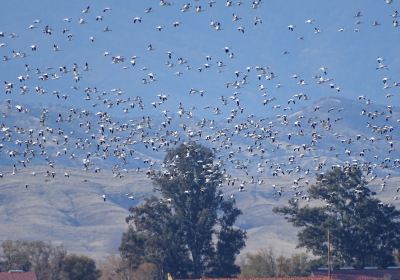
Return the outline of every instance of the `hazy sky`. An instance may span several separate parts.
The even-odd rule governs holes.
[[[4,37],[0,37],[0,55],[9,57],[8,61],[0,61],[0,74],[3,81],[15,83],[12,94],[2,94],[2,99],[11,99],[27,103],[62,104],[91,108],[95,102],[98,108],[106,108],[96,97],[104,92],[103,99],[116,100],[132,99],[139,96],[144,100],[146,113],[154,114],[162,110],[178,111],[179,101],[187,108],[196,107],[199,116],[213,112],[203,108],[209,105],[223,107],[220,96],[228,98],[236,92],[236,96],[247,113],[269,114],[273,105],[287,106],[287,100],[295,94],[302,93],[307,94],[311,101],[290,104],[292,109],[300,108],[323,97],[338,95],[353,99],[362,94],[376,103],[399,105],[400,87],[392,87],[394,82],[400,82],[400,58],[399,53],[400,27],[393,27],[393,14],[400,9],[400,1],[394,0],[390,5],[383,0],[305,0],[263,0],[257,9],[252,7],[252,1],[233,1],[231,6],[225,1],[218,1],[211,8],[207,1],[170,1],[171,6],[162,6],[159,1],[32,1],[19,1],[2,1],[0,12],[0,32],[4,32]],[[59,67],[66,66],[70,71],[75,63],[79,66],[79,81],[75,83],[72,72],[64,74],[59,71]],[[264,76],[257,78],[256,66],[264,67],[268,76],[272,71],[275,78],[269,80]],[[150,102],[157,102],[159,93],[167,95],[169,99],[155,109]],[[227,82],[242,81],[245,74],[247,83],[235,88],[226,86]],[[53,80],[38,80],[43,73],[56,74],[61,77]],[[85,100],[85,88],[97,88],[98,93],[93,93],[90,100]],[[124,56],[125,62],[112,64],[112,56]],[[377,57],[383,57],[385,68],[377,70]],[[66,101],[57,98],[54,90],[69,96]],[[222,30],[218,31],[209,24],[213,21],[220,22]],[[19,88],[24,83],[30,90],[21,96]],[[268,107],[262,105],[263,99],[276,98]],[[13,51],[26,53],[26,58],[13,57]],[[316,84],[315,75],[319,75],[328,82]],[[17,77],[27,74],[30,78],[20,84]],[[383,90],[382,78],[388,78],[389,88]],[[47,92],[39,95],[35,91],[36,85],[41,87]],[[43,33],[47,24],[53,30],[51,35]],[[122,114],[122,107],[114,106],[113,112]],[[254,17],[259,17],[263,22],[254,26]],[[203,97],[197,92],[189,94],[191,89],[204,91]],[[191,7],[185,12],[180,11],[187,2]],[[234,54],[233,59],[223,50],[229,46],[229,52]],[[149,81],[149,73],[154,73],[156,81]],[[132,56],[137,56],[134,67],[130,62]],[[141,23],[134,23],[134,17],[141,17]],[[179,65],[178,58],[183,58],[187,63]],[[29,65],[32,70],[26,72],[24,64]],[[31,51],[31,45],[37,45],[37,51]],[[90,71],[83,71],[86,61]],[[195,12],[200,4],[203,12]],[[244,27],[244,33],[238,31],[237,27]],[[122,90],[117,96],[113,89]],[[88,13],[81,12],[90,5]],[[146,84],[141,83],[143,78],[150,82]],[[145,13],[146,8],[152,8],[150,13]],[[179,22],[179,26],[173,27],[173,22]],[[250,72],[246,74],[246,67],[251,67]],[[52,50],[55,44],[60,51]],[[102,20],[96,20],[96,16],[102,16]],[[151,43],[153,51],[147,50]],[[321,67],[327,68],[325,75]],[[234,21],[234,14],[240,19]],[[34,73],[38,67],[41,73]],[[241,71],[238,78],[235,71]],[[218,62],[226,66],[218,67]],[[167,57],[170,50],[171,60]],[[105,7],[112,8],[104,12]],[[293,31],[288,29],[293,24]]]

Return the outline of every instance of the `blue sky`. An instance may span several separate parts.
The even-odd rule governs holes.
[[[218,1],[210,8],[207,1],[169,1],[171,6],[161,6],[159,1],[26,1],[3,1],[0,13],[0,31],[6,34],[0,38],[0,55],[10,57],[9,61],[0,61],[0,74],[3,81],[15,83],[12,94],[2,94],[2,98],[33,104],[57,104],[93,108],[93,103],[97,103],[96,108],[111,110],[114,114],[122,114],[123,106],[105,107],[96,97],[103,91],[102,99],[117,100],[133,99],[138,96],[144,101],[146,115],[158,114],[162,110],[177,111],[180,101],[187,110],[196,106],[195,113],[198,117],[209,116],[213,111],[203,107],[221,107],[224,116],[228,114],[234,105],[224,107],[220,99],[221,95],[229,99],[235,92],[246,114],[257,112],[259,116],[268,115],[274,111],[272,105],[288,106],[287,102],[294,94],[305,93],[311,100],[289,105],[293,111],[321,98],[336,95],[354,99],[362,94],[376,103],[398,105],[400,100],[400,87],[393,87],[393,82],[400,82],[400,57],[397,52],[400,41],[400,27],[394,27],[392,14],[400,8],[400,1],[393,1],[390,5],[383,0],[335,1],[263,0],[258,8],[252,8],[252,1],[243,1],[242,6],[235,0],[228,8],[225,1]],[[61,65],[71,69],[74,63],[79,65],[80,82],[74,82],[72,73],[61,75],[58,69]],[[257,78],[256,66],[268,68],[277,77],[271,80]],[[226,84],[236,80],[240,81],[246,73],[246,67],[251,67],[246,84],[238,88],[227,88]],[[56,80],[41,81],[37,78],[44,73],[58,73],[61,77]],[[158,101],[158,94],[166,94],[169,100],[155,108],[150,103]],[[85,100],[84,88],[96,88],[100,92],[91,94],[91,100]],[[143,85],[142,78],[149,78],[148,73],[154,73],[156,81]],[[120,55],[126,59],[124,63],[113,64],[111,57]],[[12,50],[27,53],[27,58],[13,58]],[[382,57],[387,68],[377,70],[377,57]],[[315,83],[315,74],[331,80],[322,84]],[[222,30],[216,31],[210,24],[211,20],[221,22]],[[25,83],[29,88],[29,92],[21,96],[18,87]],[[17,76],[29,74],[29,80],[19,84]],[[35,94],[34,86],[40,86],[46,90],[45,94]],[[58,99],[52,91],[68,95],[68,100]],[[203,90],[205,95],[189,94],[190,89]],[[52,36],[43,32],[46,24],[53,29]],[[389,88],[383,90],[382,78],[388,78]],[[233,60],[224,52],[225,47],[235,54]],[[138,56],[134,68],[129,62],[132,56]],[[264,99],[275,99],[267,106],[261,105]],[[180,11],[185,3],[191,3],[187,12]],[[178,57],[187,60],[187,64],[178,65]],[[135,16],[141,17],[142,23],[132,23]],[[262,20],[262,24],[253,25],[256,16]],[[131,114],[142,115],[143,111],[131,110]],[[194,8],[202,5],[203,12],[197,13]],[[29,64],[32,70],[26,73],[24,64]],[[111,89],[120,89],[122,94],[116,95]],[[30,51],[31,44],[37,45],[37,51]],[[238,31],[237,27],[245,27],[244,35]],[[82,71],[86,62],[89,66],[89,71]],[[91,6],[88,13],[81,13],[87,6]],[[323,74],[321,67],[327,67],[327,75]],[[59,47],[59,51],[53,51],[54,43]],[[298,85],[301,79],[305,80],[306,85]],[[226,66],[219,68],[217,62],[222,62]],[[68,33],[72,35],[71,41],[66,40]],[[168,59],[167,51],[172,52],[172,58]],[[234,13],[240,20],[232,21]],[[152,11],[146,14],[145,9],[152,7]],[[155,50],[147,51],[150,43]],[[294,26],[293,32],[288,29],[289,24]],[[235,77],[235,71],[240,71],[239,78]],[[34,74],[38,67],[42,74]],[[112,9],[103,13],[105,6]],[[111,32],[102,32],[107,26]],[[172,27],[177,20],[180,26]],[[163,30],[157,31],[156,26],[161,26]],[[78,24],[81,18],[86,24]],[[100,15],[104,20],[95,20]],[[206,62],[211,67],[204,69]],[[360,11],[361,17],[354,17]],[[71,18],[67,23],[63,18]],[[340,87],[340,93],[334,88]],[[35,28],[28,28],[32,23]],[[173,66],[166,66],[169,61]],[[104,56],[105,51],[111,54]],[[267,89],[260,91],[261,86]]]

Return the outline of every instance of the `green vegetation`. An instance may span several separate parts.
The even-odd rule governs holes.
[[[214,155],[211,150],[194,142],[190,142],[168,152],[164,160],[165,169],[159,172],[155,172],[150,175],[161,196],[148,198],[143,205],[130,209],[131,214],[127,219],[131,224],[127,232],[123,234],[120,250],[123,260],[132,268],[137,269],[142,263],[152,263],[156,265],[162,278],[168,273],[178,278],[210,276],[232,276],[240,273],[240,268],[234,263],[236,256],[244,246],[246,235],[244,231],[235,227],[234,224],[241,211],[236,208],[234,199],[225,199],[220,189],[223,179],[223,173],[220,164],[214,162]]]
[[[316,256],[320,257],[326,263],[328,252],[327,234],[329,229],[331,242],[333,264],[337,266],[352,266],[360,268],[367,266],[387,267],[393,265],[395,261],[393,252],[400,247],[400,212],[394,206],[386,204],[375,198],[368,187],[361,170],[357,167],[335,167],[331,171],[318,175],[316,183],[308,190],[310,198],[320,201],[318,205],[312,207],[308,205],[300,207],[298,201],[291,199],[288,206],[274,208],[275,212],[284,215],[286,219],[296,227],[301,229],[298,234],[299,242],[298,246],[307,248]]]
[[[73,255],[67,255],[64,259],[62,263],[61,275],[61,279],[66,280],[72,279],[77,280],[97,280],[100,276],[100,271],[96,269],[96,265],[94,261],[90,258],[86,256],[80,256],[72,254]]]

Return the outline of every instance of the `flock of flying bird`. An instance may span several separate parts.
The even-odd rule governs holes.
[[[166,62],[153,72],[146,65],[146,57],[161,51],[155,42],[148,43],[142,55],[114,54],[106,50],[98,58],[108,61],[110,67],[121,66],[123,70],[137,69],[141,87],[162,83],[161,76],[172,71],[174,79],[184,79],[188,72],[198,76],[219,74],[227,79],[222,85],[229,94],[213,99],[207,84],[202,88],[190,86],[187,95],[174,105],[170,94],[158,91],[153,100],[141,95],[133,96],[121,87],[108,90],[85,83],[85,77],[95,70],[96,61],[46,66],[33,65],[28,62],[31,56],[52,53],[51,65],[68,52],[68,44],[84,44],[75,39],[74,30],[87,24],[102,23],[102,35],[87,34],[88,42],[95,44],[101,36],[113,32],[113,22],[107,22],[107,15],[114,12],[111,6],[100,10],[89,5],[81,9],[78,18],[60,18],[63,28],[54,27],[46,23],[46,19],[34,19],[28,27],[29,31],[36,32],[34,43],[14,48],[9,47],[19,36],[17,30],[0,30],[0,51],[3,66],[13,64],[21,66],[14,79],[4,81],[0,126],[0,157],[13,168],[3,168],[0,178],[15,175],[21,169],[37,164],[49,166],[43,175],[49,180],[58,176],[71,177],[73,172],[57,173],[57,165],[76,166],[97,173],[110,166],[116,179],[131,170],[149,172],[156,169],[168,167],[162,160],[164,152],[184,141],[195,140],[212,148],[216,155],[215,165],[225,167],[223,186],[232,187],[243,193],[249,184],[263,186],[277,197],[290,190],[298,199],[308,199],[306,190],[315,173],[323,172],[333,165],[360,165],[371,182],[382,174],[381,189],[386,187],[388,179],[397,174],[400,167],[398,130],[400,122],[398,107],[391,103],[393,93],[386,93],[387,106],[374,107],[374,101],[361,94],[354,104],[363,108],[360,112],[351,112],[351,107],[341,107],[342,98],[335,98],[309,106],[310,94],[305,93],[308,85],[312,84],[338,95],[343,90],[330,75],[328,66],[321,66],[310,80],[297,73],[288,78],[288,83],[294,81],[301,90],[282,102],[281,98],[271,92],[282,87],[285,80],[270,66],[252,65],[227,73],[236,57],[235,46],[221,46],[220,53],[206,56],[200,65],[192,64],[191,59],[179,55],[172,45],[163,55]],[[254,15],[248,27],[241,23],[248,12],[241,13],[236,10],[243,7],[256,11],[266,5],[263,0],[245,1],[193,1],[180,6],[166,0],[160,0],[157,6],[146,8],[142,14],[127,19],[133,26],[144,24],[148,14],[157,13],[158,9],[172,9],[178,13],[202,14],[222,5],[232,10],[231,22],[213,18],[207,23],[213,32],[223,32],[234,25],[239,35],[245,36],[251,28],[262,28],[268,20]],[[246,100],[241,93],[251,86],[255,86],[258,104],[278,113],[274,118],[246,109]],[[387,75],[390,62],[379,56],[376,60],[376,70],[385,73],[382,82],[383,89],[400,90],[400,83]],[[345,116],[353,114],[364,121],[365,126],[352,135],[352,131],[339,132]],[[24,103],[20,97],[33,95],[44,102],[55,98],[57,102],[40,108]],[[291,186],[269,185],[267,177],[288,176],[293,179]],[[177,29],[186,22],[176,20],[170,25],[156,25],[154,32],[166,32],[170,29]],[[390,28],[399,28],[398,13],[395,9],[388,18]],[[352,32],[360,32],[363,14],[359,11],[354,14],[355,26]],[[322,32],[313,19],[305,19],[304,24],[313,26],[313,33],[317,35]],[[202,110],[191,100],[209,99]],[[293,113],[293,106],[307,106],[312,109]],[[296,32],[297,26],[289,23],[286,32]],[[62,45],[51,39],[56,35],[65,39]],[[385,25],[375,20],[371,26]],[[392,0],[384,0],[384,4],[391,6]],[[135,194],[127,194],[128,199],[135,199]],[[339,28],[336,32],[344,32],[345,28]],[[100,197],[106,202],[106,193]],[[71,87],[75,94],[68,94]],[[211,168],[205,165],[204,172]]]

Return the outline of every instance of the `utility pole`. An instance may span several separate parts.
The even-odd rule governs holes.
[[[331,271],[331,253],[330,236],[330,231],[329,228],[327,234],[329,235],[327,236],[328,242],[328,265],[327,263],[328,267],[328,276],[329,280],[333,279],[332,278]]]

